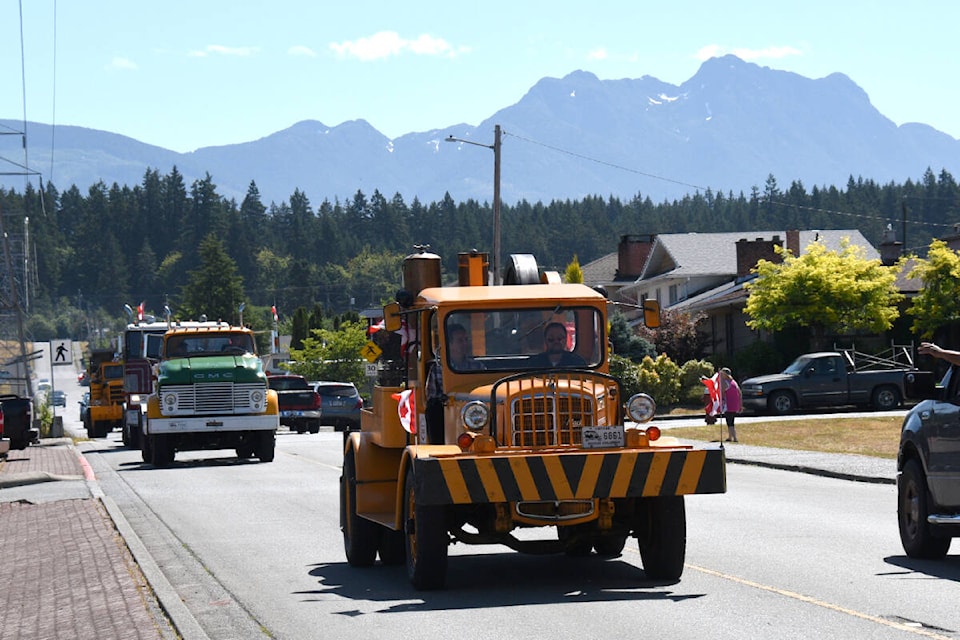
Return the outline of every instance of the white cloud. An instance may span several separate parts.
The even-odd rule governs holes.
[[[588,52],[587,57],[588,60],[604,60],[608,58],[608,53],[606,48],[601,47]]]
[[[355,58],[364,61],[376,60],[400,55],[406,51],[417,55],[440,56],[453,57],[469,51],[468,47],[455,47],[443,39],[424,34],[413,40],[403,38],[395,31],[382,31],[368,37],[363,37],[356,40],[337,43],[330,43],[329,47],[338,57]]]
[[[127,58],[115,56],[107,66],[109,69],[122,70],[134,70],[138,69],[138,65]]]
[[[192,57],[205,57],[212,54],[221,55],[247,57],[259,52],[260,47],[230,47],[219,45],[207,45],[204,49],[191,51],[188,55]]]
[[[700,49],[695,56],[697,59],[702,61],[731,53],[746,61],[750,61],[770,59],[780,59],[788,56],[797,55],[802,55],[802,51],[794,47],[788,46],[780,46],[768,47],[760,49],[736,48],[731,49],[720,45],[712,44]]]
[[[292,56],[297,56],[316,57],[317,53],[310,48],[302,45],[294,45],[288,49],[287,53]]]

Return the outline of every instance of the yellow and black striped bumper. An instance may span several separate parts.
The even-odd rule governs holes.
[[[418,457],[412,460],[419,501],[423,504],[474,504],[498,502],[543,501],[602,498],[648,497],[719,493],[726,492],[725,453],[722,449],[684,450],[637,450],[480,456]]]

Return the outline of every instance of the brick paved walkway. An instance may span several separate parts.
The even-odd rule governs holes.
[[[100,500],[90,497],[32,504],[24,501],[0,502],[0,536],[4,550],[0,563],[0,640],[30,640],[93,639],[101,640],[154,639],[170,637],[169,627],[162,632],[152,611],[156,609],[154,596]],[[8,460],[0,463],[0,474],[41,473],[83,478],[83,470],[76,450],[67,443],[53,446],[31,446],[22,451],[11,451]]]

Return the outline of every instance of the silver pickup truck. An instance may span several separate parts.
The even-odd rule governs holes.
[[[953,537],[960,537],[960,368],[952,366],[938,386],[934,387],[932,375],[907,375],[906,396],[922,400],[909,411],[903,420],[898,457],[898,518],[901,543],[907,555],[913,558],[937,559],[947,555]]]
[[[801,408],[853,405],[869,406],[879,410],[895,409],[902,403],[904,396],[903,384],[904,374],[914,368],[910,367],[863,370],[857,370],[852,354],[836,351],[803,354],[780,373],[749,378],[740,383],[744,410],[750,410],[758,413],[787,414]]]

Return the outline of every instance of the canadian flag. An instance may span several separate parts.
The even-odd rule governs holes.
[[[409,433],[414,434],[417,432],[416,423],[416,417],[415,398],[412,388],[398,393],[392,394],[392,397],[398,401],[398,413],[401,425]]]
[[[138,305],[137,312],[138,321],[139,320],[143,321],[144,317],[144,310],[145,300]]]
[[[715,375],[709,378],[701,378],[701,382],[705,385],[709,395],[709,402],[705,408],[707,415],[716,415],[722,411],[721,407],[722,403],[721,399],[720,382],[720,374],[718,371]]]
[[[275,305],[271,307],[271,311],[273,316],[274,323],[278,322],[278,315],[277,310]]]
[[[406,350],[409,343],[416,340],[416,327],[411,325],[406,318],[404,318],[401,325],[400,329],[396,331],[401,337],[401,354],[406,355]]]
[[[385,320],[381,319],[378,323],[373,324],[369,326],[367,331],[367,335],[370,336],[379,331],[385,329]]]

